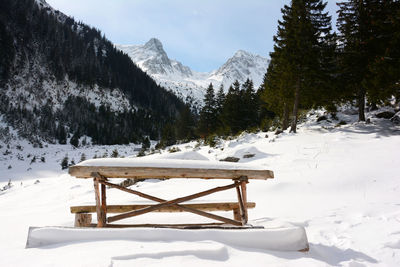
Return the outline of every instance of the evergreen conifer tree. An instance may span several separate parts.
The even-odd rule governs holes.
[[[199,126],[199,131],[200,135],[204,137],[209,135],[215,132],[217,124],[216,103],[216,102],[213,85],[212,86],[211,82],[207,89],[204,99],[204,105],[200,113]]]
[[[400,30],[399,26],[400,12],[400,2],[391,0],[390,1],[380,0],[348,0],[338,3],[340,10],[337,25],[340,32],[339,36],[340,44],[339,50],[340,56],[339,58],[341,79],[346,89],[344,97],[350,100],[357,99],[359,118],[360,121],[365,121],[365,103],[367,99],[372,105],[385,100],[393,95],[398,95],[399,89],[400,74],[399,67],[400,59],[399,50]]]
[[[331,18],[324,10],[327,4],[320,0],[292,0],[289,6],[286,4],[282,10],[282,21],[278,22],[278,31],[274,39],[275,44],[274,50],[271,54],[271,60],[267,75],[265,81],[265,93],[263,97],[267,102],[271,103],[275,102],[273,110],[278,112],[283,118],[283,128],[287,128],[288,122],[290,104],[293,105],[291,131],[296,132],[298,113],[300,106],[305,108],[317,103],[327,86],[327,82],[324,80],[327,71],[324,56],[330,48],[332,38],[331,29]]]

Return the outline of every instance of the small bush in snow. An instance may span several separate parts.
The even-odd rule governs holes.
[[[345,125],[348,123],[346,122],[342,120],[342,121],[339,122],[336,126],[337,127],[341,127],[339,126]]]
[[[0,188],[0,191],[4,191],[11,188],[13,185],[11,182],[11,179],[8,180],[10,181],[6,184],[8,185],[6,185],[2,188]]]
[[[142,151],[141,149],[137,155],[137,157],[142,157],[146,155],[145,152],[146,151],[142,149]]]
[[[85,153],[82,153],[81,155],[80,162],[85,161],[86,160],[86,156]]]
[[[181,151],[179,148],[180,147],[173,147],[168,150],[169,153],[173,153]]]
[[[41,157],[41,162],[44,163],[46,162],[44,161],[46,161],[44,156]]]
[[[205,140],[205,144],[209,145],[211,147],[215,147],[217,144],[217,136],[215,135],[212,135],[208,136]]]
[[[67,154],[63,159],[61,163],[61,166],[62,170],[67,169],[68,167],[68,163],[69,159]]]
[[[111,157],[113,158],[117,158],[119,155],[119,153],[117,149],[115,148],[112,152]]]

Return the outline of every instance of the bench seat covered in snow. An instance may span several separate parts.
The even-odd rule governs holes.
[[[156,211],[167,212],[189,212],[219,221],[219,224],[238,226],[246,226],[248,219],[247,208],[255,208],[255,203],[247,202],[247,194],[246,185],[251,180],[266,180],[274,177],[273,171],[261,168],[257,165],[192,160],[150,159],[134,158],[126,158],[122,159],[96,159],[84,161],[69,168],[69,174],[78,178],[93,178],[96,206],[83,206],[71,207],[71,212],[76,214],[75,226],[91,226],[91,217],[90,212],[96,211],[97,217],[97,227],[112,227],[112,222]],[[230,179],[233,183],[171,200],[166,200],[109,182],[113,178],[148,179],[170,179],[174,178],[199,179]],[[127,192],[158,203],[151,205],[106,205],[106,186]],[[181,204],[185,202],[228,189],[236,189],[237,195],[237,202],[215,203]],[[233,219],[220,216],[206,211],[226,211],[231,209],[234,213]],[[115,213],[121,213],[107,218],[107,213]]]

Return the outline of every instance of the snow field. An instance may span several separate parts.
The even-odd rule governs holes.
[[[0,192],[0,209],[2,216],[0,223],[0,250],[4,256],[0,257],[0,266],[160,266],[244,266],[348,266],[352,267],[369,266],[400,266],[400,174],[398,170],[400,165],[400,128],[385,120],[371,118],[371,124],[357,123],[354,115],[340,114],[339,120],[347,120],[347,125],[335,127],[338,121],[315,123],[316,114],[310,116],[296,135],[287,133],[276,136],[272,133],[244,134],[230,141],[222,141],[214,148],[202,146],[196,148],[196,142],[179,145],[181,152],[156,154],[146,157],[151,160],[164,158],[217,161],[228,156],[240,157],[240,162],[251,163],[274,171],[275,179],[264,181],[251,181],[248,187],[249,201],[256,202],[256,208],[249,210],[250,223],[256,225],[281,225],[283,221],[305,228],[310,246],[309,253],[293,252],[284,252],[243,247],[210,240],[192,242],[167,240],[155,242],[116,240],[89,242],[78,242],[50,245],[39,248],[24,249],[29,226],[73,226],[74,216],[68,212],[71,205],[94,204],[93,185],[89,180],[73,179],[61,169],[55,151],[74,157],[75,162],[83,150],[89,159],[98,147],[73,150],[65,146],[57,147],[48,146],[45,150],[48,155],[53,155],[44,164],[34,163],[31,171],[26,171],[27,162],[9,170],[5,168],[10,164],[14,165],[16,150],[12,150],[13,157],[0,161],[0,189],[6,184],[10,176],[18,177],[11,189]],[[131,187],[167,199],[188,194],[222,184],[227,181],[213,181],[172,179],[163,181],[153,180],[136,184]],[[137,223],[148,221],[171,223],[184,221],[201,222],[202,218],[194,215],[154,213],[126,221]],[[129,203],[138,201],[125,193],[109,190],[110,203]],[[235,199],[235,193],[225,191],[205,198],[211,201],[231,201]],[[24,145],[24,151],[34,153],[44,150],[29,148]],[[133,148],[120,146],[119,151],[131,152]],[[251,153],[255,156],[243,158]],[[229,216],[228,212],[219,214]],[[38,177],[41,182],[35,184]],[[46,174],[38,175],[45,170]]]

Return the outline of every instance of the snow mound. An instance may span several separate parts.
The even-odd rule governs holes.
[[[143,157],[139,158],[107,158],[86,160],[76,165],[79,166],[103,166],[126,167],[148,167],[171,168],[189,168],[212,169],[219,169],[242,170],[268,170],[262,166],[254,164],[235,163],[235,164],[223,162],[216,162],[200,160],[192,160],[170,159],[149,159]]]
[[[178,152],[170,154],[164,154],[156,158],[163,159],[172,159],[191,160],[199,160],[208,161],[209,159],[201,154],[195,151],[188,151],[184,152]]]
[[[30,227],[26,248],[35,248],[57,244],[59,246],[63,244],[98,241],[121,240],[148,242],[164,242],[185,241],[189,242],[212,241],[235,247],[243,247],[252,249],[286,251],[308,250],[308,241],[304,227],[290,225],[285,227],[267,229],[226,229],[222,230],[218,229],[209,229],[191,230],[151,228],[104,229],[96,228],[76,228],[46,227],[40,228]]]

